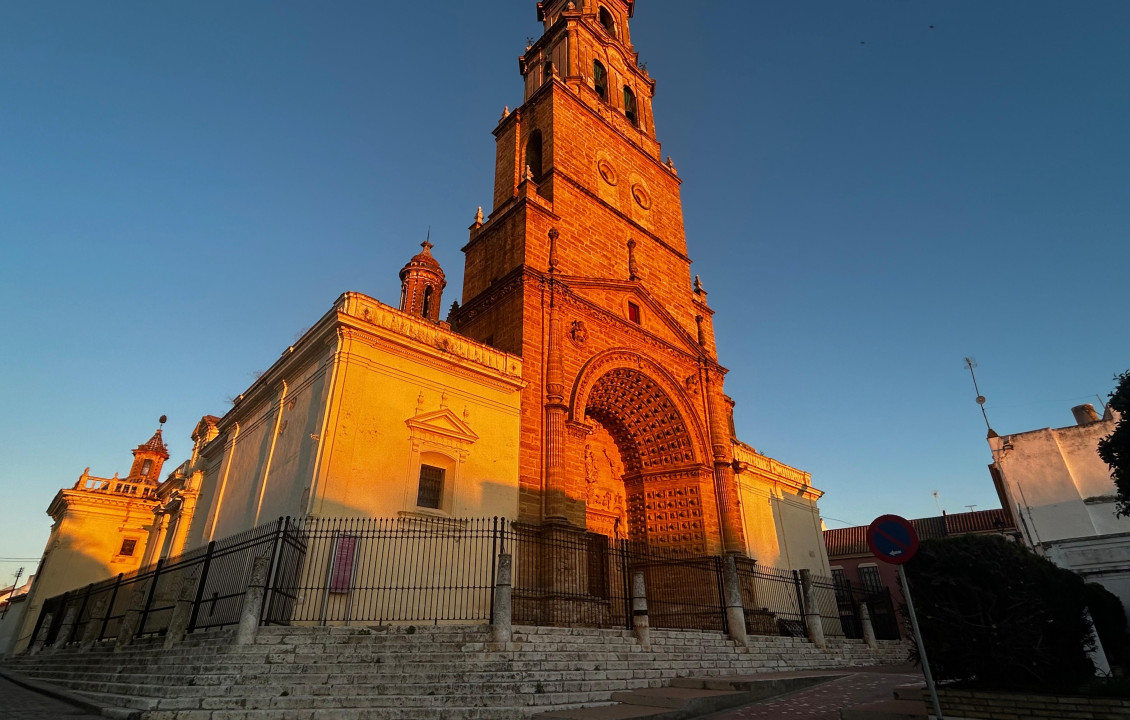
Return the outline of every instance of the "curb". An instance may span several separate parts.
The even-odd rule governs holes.
[[[64,688],[32,679],[23,675],[0,667],[0,677],[31,691],[56,699],[100,716],[120,720],[141,720],[141,710],[123,708],[99,703]]]

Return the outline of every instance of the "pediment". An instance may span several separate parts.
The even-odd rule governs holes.
[[[469,425],[449,409],[445,408],[436,411],[430,412],[417,415],[405,421],[410,429],[417,432],[432,433],[469,444],[473,443],[479,439],[478,435],[471,429]]]
[[[703,350],[689,330],[681,325],[664,306],[637,284],[614,281],[584,280],[580,281],[570,280],[568,284],[574,294],[589,304],[620,319],[624,319],[622,307],[625,301],[630,299],[638,303],[650,317],[651,321],[643,323],[643,329],[671,345],[696,356],[702,354]]]

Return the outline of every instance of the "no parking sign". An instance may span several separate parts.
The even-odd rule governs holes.
[[[884,515],[872,522],[867,531],[866,536],[868,546],[876,557],[886,563],[900,565],[913,558],[919,548],[919,540],[916,530],[908,520],[896,515]]]

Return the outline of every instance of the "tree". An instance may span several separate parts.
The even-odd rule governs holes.
[[[1117,377],[1118,385],[1110,395],[1108,407],[1122,415],[1111,435],[1100,441],[1098,451],[1102,460],[1111,467],[1113,479],[1117,489],[1116,515],[1121,516],[1130,516],[1130,369]]]
[[[1084,581],[1076,574],[1058,567],[1022,545],[999,536],[966,535],[923,542],[917,556],[905,566],[930,662],[939,680],[959,681],[970,685],[999,690],[1058,691],[1071,692],[1093,677],[1094,668],[1088,656],[1091,626],[1087,620]]]

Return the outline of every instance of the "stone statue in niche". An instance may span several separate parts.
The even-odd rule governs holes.
[[[579,345],[583,345],[588,340],[588,331],[583,321],[579,320],[574,320],[571,324],[570,335],[573,341]]]

